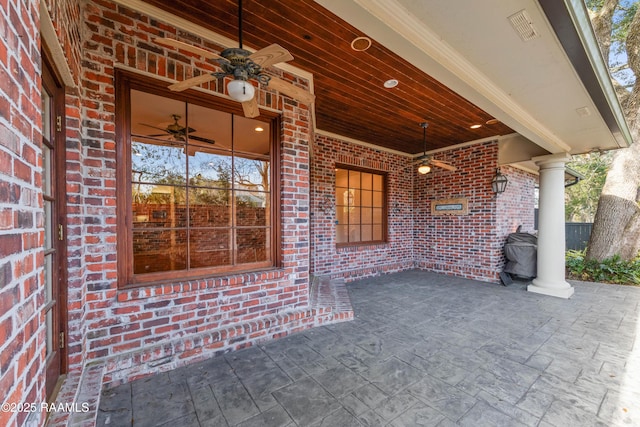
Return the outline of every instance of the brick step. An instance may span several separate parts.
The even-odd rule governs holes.
[[[312,281],[310,297],[311,308],[320,311],[327,311],[329,308],[333,314],[334,322],[344,321],[353,319],[354,313],[350,298],[343,278],[332,278],[329,276],[315,276]]]

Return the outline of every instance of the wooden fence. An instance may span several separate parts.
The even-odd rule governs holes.
[[[586,248],[588,243],[592,228],[593,223],[565,223],[566,243],[566,250],[582,250]]]
[[[593,224],[591,223],[565,222],[565,243],[566,245],[565,250],[583,250],[587,247]],[[538,210],[536,207],[534,214],[534,229],[538,231]]]

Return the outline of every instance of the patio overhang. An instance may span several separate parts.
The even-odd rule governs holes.
[[[608,75],[607,67],[600,53],[582,0],[550,0],[488,1],[460,0],[453,8],[448,2],[397,0],[315,0],[321,5],[373,38],[408,62],[439,81],[515,130],[519,140],[532,142],[538,147],[533,154],[558,153],[582,154],[593,150],[609,150],[628,146],[632,140],[619,103]],[[508,18],[524,10],[536,35],[527,42],[517,35]],[[506,157],[519,156],[523,153],[507,153]]]

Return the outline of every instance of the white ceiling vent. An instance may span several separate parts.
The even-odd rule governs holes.
[[[528,41],[536,38],[540,36],[531,19],[527,12],[524,9],[508,17],[513,27],[516,31],[523,41]]]

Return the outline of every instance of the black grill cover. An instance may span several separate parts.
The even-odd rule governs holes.
[[[528,233],[516,232],[508,235],[504,250],[507,261],[504,271],[513,275],[530,278],[536,277],[537,273],[537,236]]]

